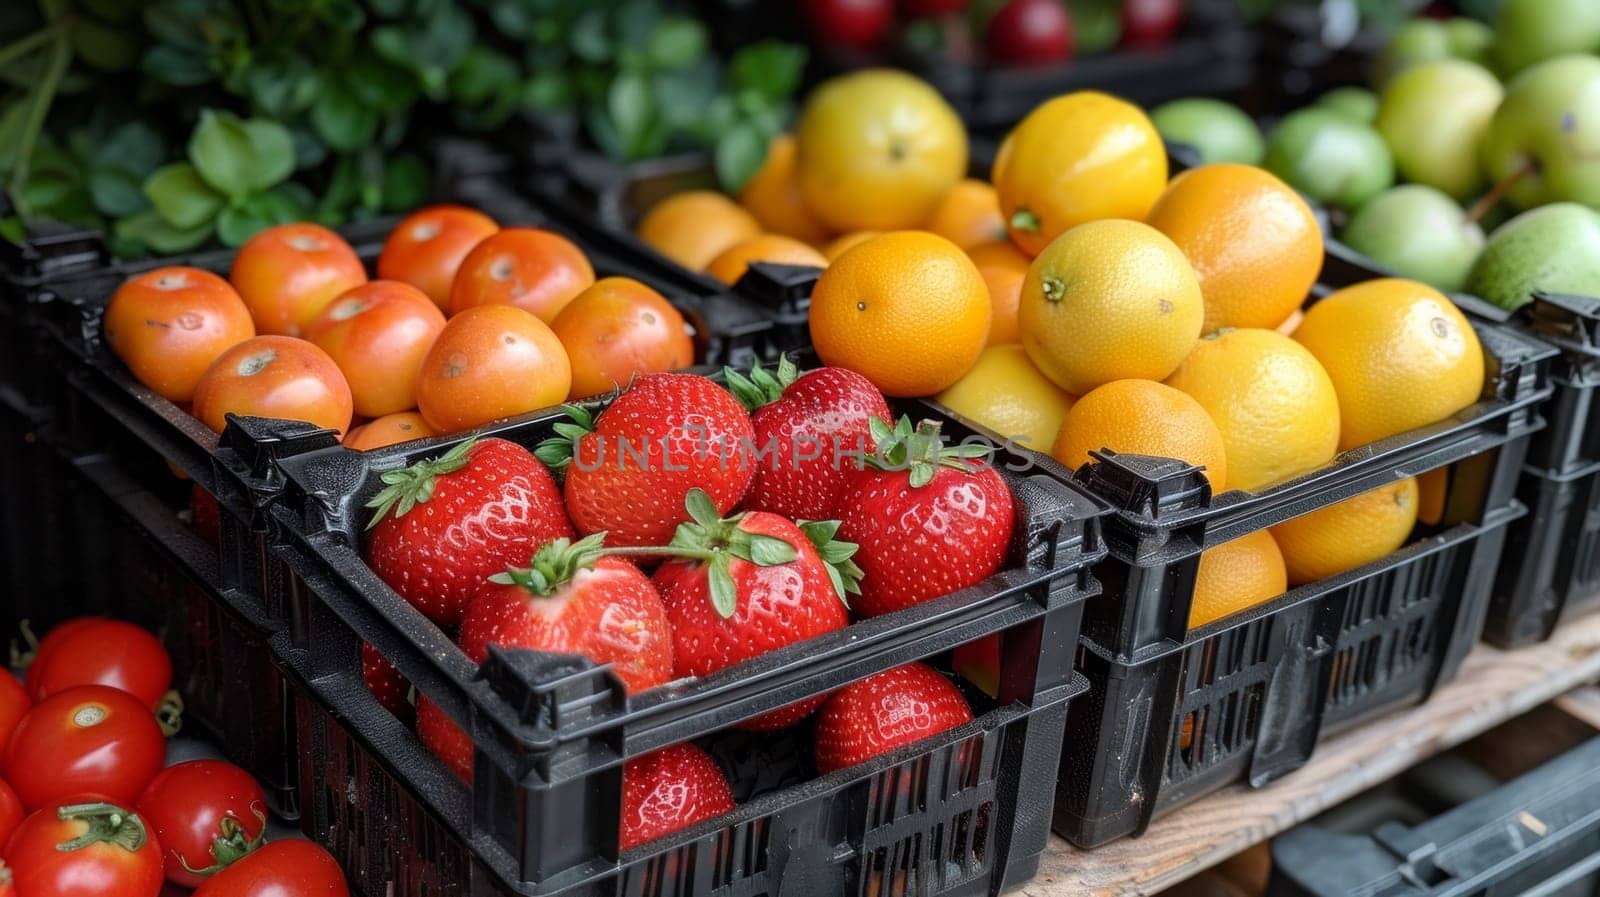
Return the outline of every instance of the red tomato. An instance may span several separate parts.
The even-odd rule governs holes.
[[[118,620],[94,619],[74,627],[58,640],[49,654],[34,660],[30,667],[30,697],[37,703],[54,694],[82,685],[104,685],[133,694],[153,710],[158,707],[171,686],[172,666],[166,650],[160,641],[142,627]]]
[[[12,732],[31,707],[32,703],[22,683],[4,669],[0,669],[0,755],[2,755]],[[1,846],[4,838],[0,838]]]
[[[451,318],[424,360],[417,386],[418,409],[430,425],[443,434],[461,431],[490,421],[556,405],[566,399],[572,383],[572,369],[565,349],[548,325],[523,309],[505,305],[492,305],[466,309]]]
[[[404,218],[388,236],[377,263],[378,278],[405,282],[420,289],[443,311],[449,311],[451,285],[463,260],[476,245],[500,229],[495,221],[483,213],[459,205],[438,205],[419,210]]]
[[[13,831],[19,826],[27,814],[14,790],[4,780],[0,778],[0,848],[4,847]]]
[[[211,877],[194,892],[192,897],[349,897],[348,885],[338,864],[326,850],[309,841],[294,839],[269,843]]]
[[[58,624],[47,631],[34,648],[31,659],[25,670],[24,683],[28,693],[32,694],[35,690],[38,677],[50,655],[76,628],[90,624],[104,618],[92,617],[75,617]]]
[[[1184,0],[1123,0],[1121,7],[1122,37],[1124,46],[1158,46],[1168,43],[1181,25],[1185,5]]]
[[[227,413],[304,421],[343,433],[353,417],[353,396],[342,372],[326,352],[305,340],[281,336],[260,336],[242,343],[218,358],[201,379],[192,404],[192,414],[219,434],[225,427]]]
[[[102,329],[109,346],[140,382],[165,398],[181,404],[190,401],[199,378],[215,358],[234,345],[256,335],[249,311],[231,284],[209,271],[188,267],[164,267],[131,277],[115,291],[103,315]]]
[[[533,314],[548,324],[572,298],[595,282],[595,274],[590,262],[580,248],[559,234],[537,228],[507,228],[483,240],[462,261],[451,289],[451,311],[455,314],[480,305],[514,305]]]
[[[178,764],[161,771],[137,800],[137,810],[157,836],[162,847],[167,880],[191,889],[262,844],[266,818],[264,796],[258,783],[242,769],[223,761],[201,759]]]
[[[1009,0],[990,19],[986,40],[988,51],[997,62],[1009,64],[1035,64],[1062,61],[1072,57],[1075,45],[1075,35],[1071,17],[1065,5],[1058,0]]]
[[[416,382],[422,359],[446,324],[444,315],[425,294],[412,285],[396,281],[377,280],[356,287],[331,302],[307,328],[307,338],[329,355],[344,375],[352,393],[355,412],[366,417],[377,417],[410,409],[416,405]]]
[[[313,223],[297,223],[270,227],[251,238],[238,251],[228,277],[250,311],[258,333],[296,336],[302,331],[328,303],[347,290],[367,281],[367,271],[351,246],[335,232]]]
[[[405,411],[383,416],[351,429],[344,438],[343,443],[347,448],[360,451],[368,451],[417,439],[430,437],[438,434],[417,411]]]
[[[607,277],[581,293],[557,317],[550,327],[566,349],[572,368],[571,398],[589,398],[629,384],[636,374],[679,370],[694,364],[694,344],[682,314],[653,288],[627,277]]]
[[[894,10],[893,0],[806,0],[804,7],[806,17],[812,28],[825,42],[837,46],[864,49],[871,49],[881,44],[886,37],[893,22]]]
[[[103,794],[75,793],[63,800],[53,801],[32,814],[19,826],[5,848],[4,859],[11,866],[18,894],[32,897],[157,897],[163,884],[161,848],[141,817]]]
[[[151,708],[127,693],[107,686],[87,685],[54,694],[34,707],[18,726],[6,751],[4,776],[30,811],[73,794],[91,792],[108,795],[112,800],[130,804],[163,767],[166,744]]]
[[[0,858],[0,897],[17,897],[12,873],[8,865]]]

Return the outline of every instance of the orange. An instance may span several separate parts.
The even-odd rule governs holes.
[[[1419,505],[1419,486],[1416,478],[1408,477],[1290,520],[1270,529],[1283,554],[1290,582],[1297,585],[1316,581],[1360,567],[1389,555],[1403,546],[1417,522]]]
[[[1338,395],[1342,425],[1339,448],[1347,449],[1443,420],[1476,403],[1483,389],[1484,361],[1479,338],[1461,312],[1439,291],[1414,281],[1391,278],[1370,281],[1337,291],[1312,306],[1293,336],[1325,366]]]
[[[640,239],[667,257],[692,270],[698,271],[731,246],[760,234],[760,225],[754,217],[727,197],[714,191],[700,190],[676,194],[657,204],[642,219],[636,231]]]
[[[1226,454],[1221,432],[1198,402],[1181,391],[1154,381],[1129,379],[1103,384],[1080,398],[1067,413],[1053,443],[1052,456],[1073,471],[1091,460],[1089,452],[1107,448],[1119,453],[1174,458],[1203,468],[1215,494],[1224,491],[1227,478]]]
[[[1031,263],[1030,259],[1009,242],[989,242],[970,247],[967,253],[977,266],[988,288],[991,303],[992,317],[989,345],[1017,343],[1019,339],[1018,310],[1022,286]]]
[[[1200,333],[1203,307],[1198,281],[1186,259],[1172,241],[1148,225],[1128,220],[1102,220],[1081,225],[1059,237],[1034,259],[1025,279],[1019,301],[1018,320],[1022,343],[1034,363],[1065,391],[1079,396],[1102,384],[1118,379],[1164,379],[1186,358]]]
[[[812,244],[825,242],[832,232],[806,207],[795,163],[797,152],[795,139],[790,134],[781,134],[772,140],[762,167],[745,185],[738,194],[739,201],[756,219],[765,230]]]
[[[833,239],[820,249],[822,254],[830,263],[849,249],[881,233],[881,231],[869,230],[860,230],[845,234]]]
[[[1338,447],[1340,411],[1332,380],[1313,355],[1291,339],[1268,329],[1227,330],[1200,339],[1191,354],[1166,382],[1196,399],[1217,425],[1223,439],[1228,466],[1228,487],[1255,491],[1312,470],[1332,460]]]
[[[1025,448],[1047,453],[1074,400],[1035,368],[1019,345],[990,345],[983,351],[975,365],[957,382],[936,396],[938,402]]]
[[[1268,530],[1260,530],[1203,551],[1196,576],[1188,627],[1194,629],[1239,613],[1278,597],[1288,589],[1284,558]]]
[[[732,286],[748,271],[749,263],[758,261],[779,264],[826,267],[829,261],[814,248],[793,238],[775,234],[765,234],[738,243],[721,253],[707,265],[705,272]]]
[[[810,312],[810,331],[815,349],[824,363],[856,369],[889,396],[923,396],[937,393],[956,382],[973,367],[987,340],[991,310],[983,279],[969,258],[949,240],[926,232],[906,231],[878,235],[845,252],[823,272],[813,291]]]
[[[964,126],[957,114],[932,86],[908,74],[890,69],[870,69],[835,77],[816,88],[806,101],[797,129],[799,178],[807,206],[826,225],[840,232],[863,229],[887,230],[917,227],[927,220],[946,193],[967,173],[968,147]]]
[[[941,200],[923,227],[928,230],[945,237],[966,250],[983,243],[1007,240],[1008,236],[995,188],[983,181],[969,178],[957,183]]]
[[[1292,188],[1264,169],[1238,164],[1214,164],[1187,171],[1175,177],[1144,220],[1173,239],[1195,268],[1205,302],[1205,333],[1224,327],[1275,328],[1304,303],[1323,266],[1323,235],[1310,207]]]
[[[1027,253],[1035,256],[1060,234],[1085,222],[1111,218],[1142,220],[1166,186],[1168,169],[1164,144],[1148,117],[1138,107],[1103,93],[1084,91],[1060,96],[1041,105],[1024,118],[1007,138],[991,172],[1011,238]]]

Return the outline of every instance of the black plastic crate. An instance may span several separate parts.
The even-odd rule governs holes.
[[[1526,894],[1542,897],[1589,897],[1600,892],[1600,739],[1594,739],[1492,790],[1414,825],[1390,820],[1362,833],[1340,833],[1311,824],[1299,826],[1274,840],[1270,897],[1509,897]]]
[[[1368,87],[1372,66],[1385,44],[1387,38],[1368,26],[1350,30],[1342,15],[1331,23],[1324,15],[1324,9],[1305,5],[1278,9],[1255,25],[1260,41],[1257,73],[1248,92],[1247,107],[1258,113],[1280,116],[1310,104],[1329,90],[1347,86]],[[1338,6],[1341,14],[1357,13],[1353,4],[1322,4],[1327,8]]]
[[[1550,393],[1546,373],[1555,350],[1495,325],[1477,324],[1487,363],[1483,399],[1450,419],[1343,453],[1328,466],[1260,492],[1229,491],[1214,497],[1201,470],[1179,461],[1103,452],[1076,473],[1076,481],[1113,508],[1103,523],[1110,556],[1095,569],[1106,593],[1085,610],[1078,667],[1091,680],[1091,695],[1066,735],[1055,813],[1055,831],[1084,848],[1144,830],[1154,818],[1186,802],[1241,780],[1261,786],[1305,764],[1319,738],[1384,711],[1426,700],[1436,686],[1452,677],[1481,632],[1508,525],[1526,512],[1513,493],[1532,434],[1543,425],[1537,410]],[[1271,602],[1191,631],[1187,629],[1199,552],[1402,478],[1442,470],[1445,489],[1439,519],[1427,515],[1416,539],[1393,555],[1341,575],[1292,589]]]
[[[362,561],[360,536],[381,472],[448,450],[458,435],[359,454],[336,448],[282,460],[289,494],[271,512],[284,574],[270,606],[290,628],[288,658],[316,697],[297,706],[305,832],[334,851],[366,897],[397,895],[699,895],[858,894],[993,895],[1032,876],[1047,842],[1050,803],[1068,703],[1087,686],[1071,664],[1085,598],[1099,590],[1088,569],[1105,554],[1098,531],[1102,506],[1055,474],[1004,472],[1019,507],[1010,567],[970,589],[788,647],[705,678],[671,684],[624,699],[616,679],[580,658],[497,651],[478,669],[432,624],[379,580]],[[810,768],[808,731],[755,737],[722,731],[738,722],[915,659],[939,663],[957,645],[999,633],[1004,647],[998,701],[962,682],[977,719],[930,741],[821,778]],[[733,813],[618,856],[616,841],[621,765],[628,758],[683,741],[697,741],[719,758],[741,803]],[[362,642],[374,644],[413,684],[471,733],[476,746],[474,786],[461,784],[362,685]],[[559,415],[534,415],[480,431],[531,446],[550,434]],[[1000,469],[1031,460],[1002,447]],[[969,432],[951,421],[954,439]]]
[[[1515,648],[1547,640],[1560,623],[1600,606],[1600,557],[1596,557],[1600,514],[1600,429],[1595,424],[1597,389],[1600,385],[1600,298],[1535,293],[1530,303],[1513,313],[1469,294],[1452,294],[1452,300],[1474,319],[1491,321],[1543,341],[1560,350],[1551,367],[1552,396],[1541,412],[1549,425],[1532,439],[1517,495],[1531,513],[1509,529],[1507,557],[1496,576],[1485,640],[1501,648]],[[1342,286],[1392,274],[1343,243],[1329,237],[1322,282]]]

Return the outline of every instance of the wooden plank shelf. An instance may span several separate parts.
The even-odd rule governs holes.
[[[1385,717],[1319,745],[1309,765],[1264,789],[1233,786],[1161,818],[1140,838],[1123,839],[1093,851],[1081,851],[1054,837],[1044,855],[1037,878],[1011,892],[1024,897],[1136,897],[1158,893],[1388,779],[1418,763],[1536,707],[1576,691],[1565,703],[1590,708],[1600,717],[1600,693],[1576,690],[1600,678],[1600,613],[1566,625],[1547,643],[1508,653],[1482,644],[1469,656],[1455,681],[1439,689],[1428,703]]]

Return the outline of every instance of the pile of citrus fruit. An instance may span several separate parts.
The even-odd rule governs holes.
[[[678,370],[695,363],[693,335],[679,310],[648,285],[626,277],[599,278],[582,249],[557,233],[532,227],[502,227],[478,210],[449,205],[424,208],[401,221],[389,235],[376,262],[376,280],[340,234],[306,222],[267,228],[240,248],[227,278],[199,268],[168,266],[133,276],[118,289],[106,309],[103,328],[110,347],[142,383],[220,432],[230,414],[302,420],[342,432],[351,448],[368,449],[452,431],[616,389],[641,372]]]
[[[1450,418],[1478,400],[1484,377],[1483,353],[1473,328],[1444,295],[1419,282],[1391,279],[1368,282],[1330,295],[1302,312],[1323,263],[1322,234],[1310,208],[1292,188],[1263,169],[1239,164],[1212,164],[1171,177],[1163,142],[1141,109],[1103,93],[1079,92],[1046,102],[1021,121],[1001,145],[989,185],[963,180],[967,141],[953,113],[921,83],[896,73],[866,71],[821,86],[802,114],[794,144],[780,143],[762,176],[787,179],[782,192],[788,219],[815,225],[790,237],[822,247],[827,263],[813,293],[809,331],[822,361],[859,371],[889,396],[934,396],[953,409],[1076,470],[1100,450],[1178,458],[1203,468],[1214,492],[1267,489],[1328,464],[1340,452]],[[1197,626],[1282,593],[1287,586],[1327,577],[1377,559],[1403,545],[1417,520],[1418,484],[1408,479],[1214,549],[1203,556],[1192,623]],[[703,223],[674,232],[708,259],[722,252]],[[745,204],[769,231],[782,223],[745,198]]]

